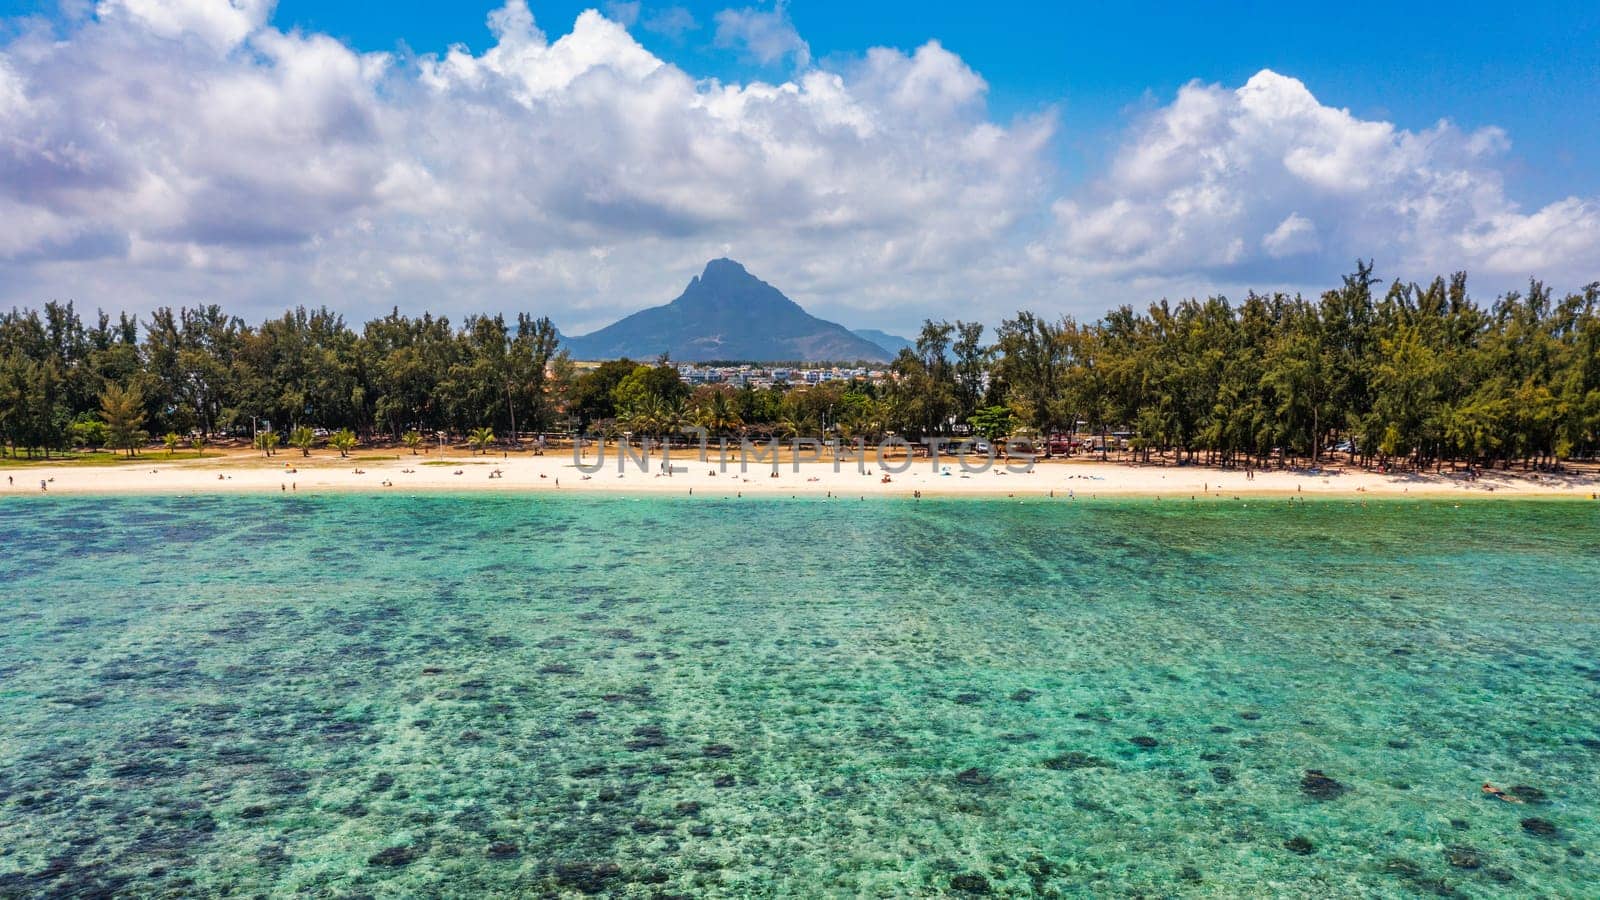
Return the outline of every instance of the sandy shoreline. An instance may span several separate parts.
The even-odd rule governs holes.
[[[41,465],[6,467],[0,495],[39,494],[42,479],[51,494],[139,494],[389,492],[531,492],[662,493],[701,496],[790,496],[925,497],[1096,497],[1223,498],[1278,495],[1337,496],[1566,497],[1588,499],[1600,490],[1600,477],[1591,471],[1557,477],[1491,472],[1472,482],[1456,474],[1382,474],[1358,469],[1260,471],[1250,480],[1243,473],[1199,466],[1142,466],[1074,460],[1040,460],[1031,472],[1007,471],[1003,462],[986,471],[966,472],[955,459],[941,459],[938,472],[929,459],[917,459],[885,483],[878,461],[869,459],[864,474],[854,459],[780,464],[775,478],[771,462],[751,462],[743,472],[736,457],[720,465],[714,454],[704,463],[691,454],[674,455],[673,464],[683,469],[669,476],[660,474],[658,457],[647,473],[631,458],[619,474],[615,451],[608,451],[602,470],[581,472],[570,451],[505,456],[357,454],[347,460],[320,451],[308,459],[281,453],[269,460],[256,453],[240,451],[197,460],[166,461],[156,452],[121,466]]]

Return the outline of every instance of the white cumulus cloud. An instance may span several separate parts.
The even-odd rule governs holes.
[[[1465,133],[1446,120],[1417,133],[1322,104],[1302,82],[1265,69],[1236,90],[1193,82],[1134,128],[1108,171],[1085,190],[1054,203],[1055,234],[1034,245],[1035,258],[1075,276],[1270,284],[1305,283],[1308,274],[1337,272],[1358,257],[1378,256],[1387,271],[1418,278],[1461,267],[1501,285],[1535,275],[1576,285],[1600,275],[1600,210],[1592,199],[1568,198],[1528,212],[1508,196],[1498,164],[1510,145],[1499,128]]]
[[[125,19],[159,36],[170,39],[196,38],[219,50],[231,50],[267,21],[275,5],[274,0],[151,0],[102,0],[95,11],[102,21],[115,22]]]
[[[1600,276],[1600,212],[1593,200],[1573,197],[1527,211],[1509,197],[1499,174],[1509,139],[1495,128],[1465,133],[1445,122],[1419,133],[1322,105],[1300,82],[1265,70],[1237,90],[1195,83],[1133,126],[1110,166],[1080,188],[1064,188],[1052,161],[1058,125],[1052,112],[1001,122],[989,110],[985,79],[935,40],[908,52],[884,47],[814,66],[782,4],[720,17],[717,26],[755,57],[796,63],[789,78],[732,82],[697,77],[643,48],[617,19],[587,10],[563,33],[545,31],[523,0],[510,0],[490,15],[491,43],[418,58],[359,52],[328,35],[276,29],[267,0],[102,0],[93,13],[50,28],[20,27],[0,44],[0,304],[35,304],[57,297],[115,309],[217,301],[253,317],[296,303],[327,303],[356,318],[388,309],[542,311],[574,334],[673,295],[712,256],[731,255],[817,312],[855,324],[908,328],[925,315],[995,319],[1020,307],[1098,314],[1107,304],[1233,286],[1327,285],[1358,256],[1377,256],[1385,271],[1419,278],[1461,266],[1512,284],[1533,273],[1573,286]],[[619,3],[615,15],[650,28],[651,8]]]
[[[708,258],[729,253],[826,312],[852,305],[888,309],[922,297],[963,297],[1047,181],[1051,118],[995,123],[986,110],[983,79],[934,43],[908,54],[881,48],[839,71],[808,67],[791,81],[732,83],[697,78],[647,52],[616,22],[590,10],[552,40],[522,0],[511,0],[490,15],[492,45],[408,61],[357,51],[323,34],[279,31],[264,18],[269,7],[220,0],[109,0],[63,38],[25,33],[0,52],[0,267],[5,301],[33,303],[58,295],[109,306],[220,300],[256,312],[295,302],[328,302],[359,316],[398,303],[411,309],[528,309],[551,312],[563,327],[577,331],[670,295]],[[951,265],[964,259],[971,271],[952,278]]]

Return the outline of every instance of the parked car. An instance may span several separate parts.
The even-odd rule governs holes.
[[[1067,455],[1075,452],[1091,450],[1091,441],[1079,439],[1069,439],[1065,437],[1051,438],[1047,445],[1049,453],[1053,455]]]

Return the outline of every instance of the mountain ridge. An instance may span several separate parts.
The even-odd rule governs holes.
[[[852,333],[881,347],[892,357],[897,355],[901,349],[915,349],[915,342],[909,339],[877,329],[858,328],[852,329]]]

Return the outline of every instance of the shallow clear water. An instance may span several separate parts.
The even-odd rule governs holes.
[[[10,499],[0,512],[0,896],[114,891],[127,894],[505,895],[916,896],[986,890],[1003,895],[1375,896],[1432,893],[1594,896],[1600,874],[1600,503],[1448,502],[881,502],[392,496]],[[1479,790],[1489,780],[1529,801],[1507,804]]]

